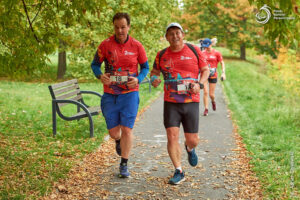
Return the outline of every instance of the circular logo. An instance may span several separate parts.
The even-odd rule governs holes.
[[[259,11],[256,15],[256,20],[258,23],[265,24],[268,22],[271,17],[271,13],[270,10],[271,8],[265,4],[263,7],[261,7]]]

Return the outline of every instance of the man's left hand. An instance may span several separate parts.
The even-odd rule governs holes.
[[[200,92],[200,85],[197,83],[191,83],[191,87],[190,91],[191,93],[196,94]]]
[[[226,80],[226,76],[224,72],[223,72],[221,76],[221,79],[222,81]]]
[[[129,78],[128,76],[129,81],[127,83],[128,88],[135,88],[138,84],[138,79],[135,77],[130,76]]]

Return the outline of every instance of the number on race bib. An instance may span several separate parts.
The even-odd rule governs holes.
[[[128,82],[128,71],[115,71],[117,72],[112,72],[110,76],[110,81],[111,79],[112,84],[126,84],[124,83]]]
[[[121,83],[128,82],[128,76],[110,76],[110,80],[113,82],[115,82],[119,84]]]

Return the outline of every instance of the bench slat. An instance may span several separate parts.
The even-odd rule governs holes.
[[[53,90],[59,88],[69,85],[76,83],[77,83],[77,79],[74,79],[67,81],[51,85],[51,86]]]
[[[75,89],[79,89],[78,85],[76,84],[70,86],[54,91],[53,92],[55,96],[56,96],[62,93],[74,90]]]
[[[72,92],[67,93],[63,95],[56,97],[57,100],[61,100],[68,99],[68,98],[76,95],[80,95],[81,97],[80,90],[78,89]]]

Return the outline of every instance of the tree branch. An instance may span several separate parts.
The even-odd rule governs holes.
[[[25,0],[22,0],[23,5],[25,13],[26,13],[27,19],[29,23],[30,27],[31,30],[34,35],[35,38],[38,43],[40,43],[40,42],[36,35],[32,26],[32,24],[29,17],[26,5],[24,1]]]
[[[208,6],[207,7],[208,9],[215,18],[217,18],[218,21],[219,19],[216,13],[214,13],[212,9]],[[227,32],[231,35],[233,33],[229,30],[228,29],[225,25],[225,23],[221,23],[223,24],[223,26]]]
[[[39,9],[32,21],[32,23],[33,23],[41,10],[43,1],[41,1]]]

